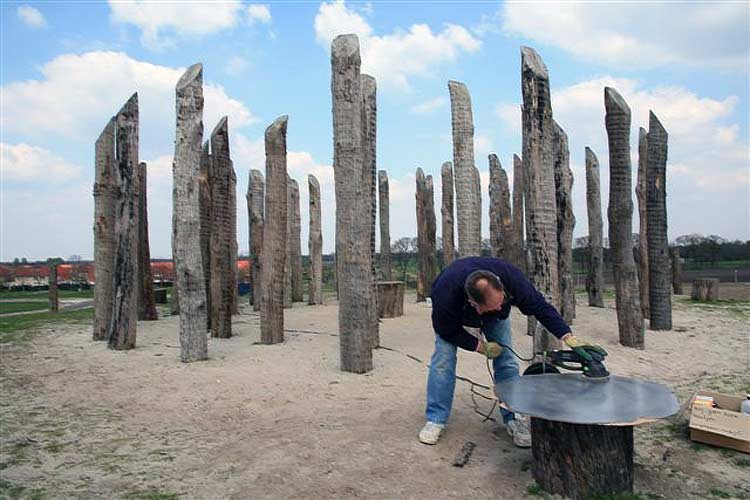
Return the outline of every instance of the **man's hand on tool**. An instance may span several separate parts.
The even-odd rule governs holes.
[[[595,353],[603,358],[607,355],[607,351],[597,345],[592,344],[582,339],[580,339],[571,333],[569,333],[562,337],[563,342],[569,347],[582,357],[588,361],[592,361],[592,357],[590,353]]]
[[[483,354],[490,359],[494,359],[498,357],[502,352],[502,347],[498,343],[492,342],[485,342],[480,340],[477,348],[477,352]]]

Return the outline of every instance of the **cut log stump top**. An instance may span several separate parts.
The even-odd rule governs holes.
[[[577,424],[638,425],[656,419],[665,418],[676,413],[680,409],[675,395],[665,386],[661,384],[611,375],[607,380],[593,380],[579,374],[555,374],[531,375],[497,383],[495,387],[495,393],[505,406],[512,411],[547,420]]]

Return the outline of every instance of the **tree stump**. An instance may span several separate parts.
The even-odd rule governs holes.
[[[532,452],[533,458],[532,475],[542,489],[548,492],[576,499],[587,498],[597,495],[624,493],[631,493],[633,489],[634,463],[633,458],[633,426],[568,424],[531,417]]]
[[[378,298],[378,318],[393,318],[403,316],[404,288],[404,282],[398,281],[381,281],[376,283]]]
[[[692,300],[707,302],[714,301],[719,299],[719,278],[697,278],[693,280],[691,296]]]

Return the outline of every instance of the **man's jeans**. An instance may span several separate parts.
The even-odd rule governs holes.
[[[450,416],[456,380],[457,347],[446,341],[436,334],[435,349],[431,359],[427,388],[426,420],[444,425]],[[511,379],[519,376],[518,364],[512,353],[507,349],[503,348],[501,355],[493,361],[493,369],[496,382]],[[511,339],[510,318],[503,320],[496,319],[482,327],[482,331],[487,339],[507,346],[512,346]],[[500,412],[505,423],[514,419],[514,413],[500,407]]]

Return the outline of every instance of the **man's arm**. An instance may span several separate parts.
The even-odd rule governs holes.
[[[465,350],[472,351],[476,351],[479,344],[479,340],[464,329],[460,321],[456,319],[451,315],[439,312],[433,308],[432,320],[435,331],[443,339]]]
[[[572,332],[559,313],[553,306],[546,301],[544,297],[525,277],[521,276],[521,280],[517,280],[516,290],[513,290],[516,305],[522,313],[528,316],[533,316],[552,334],[556,337],[561,339],[566,335]]]

